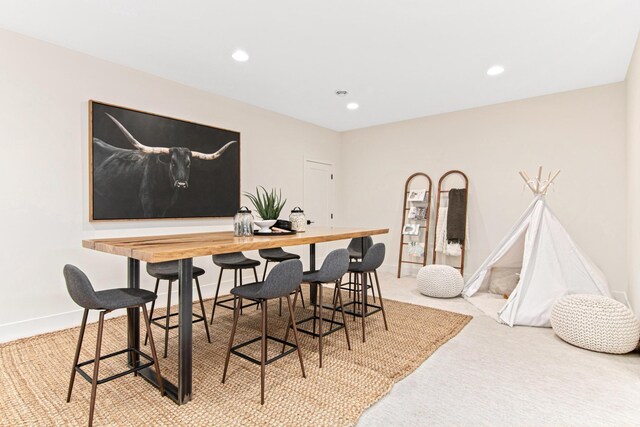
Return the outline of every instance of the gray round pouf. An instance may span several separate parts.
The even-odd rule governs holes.
[[[417,276],[417,286],[420,293],[427,296],[441,298],[450,298],[459,296],[464,286],[464,281],[462,276],[459,271],[452,267],[447,265],[428,265],[421,268]]]
[[[623,354],[633,351],[637,346],[640,339],[640,323],[631,310],[621,303],[611,298],[598,295],[583,295],[579,294],[566,296],[559,299],[552,308],[551,317],[551,325],[555,333],[563,340],[575,346],[594,351],[615,354]]]

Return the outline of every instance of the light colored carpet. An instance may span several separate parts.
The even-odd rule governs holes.
[[[640,356],[637,352],[621,356],[596,353],[574,347],[563,342],[549,328],[509,327],[498,323],[461,298],[441,300],[422,296],[416,291],[415,278],[397,279],[388,273],[380,276],[384,297],[474,315],[473,321],[410,375],[395,385],[391,392],[366,411],[357,424],[362,427],[385,426],[561,426],[640,426]]]
[[[297,356],[292,354],[267,366],[266,405],[260,406],[260,367],[232,355],[226,385],[220,383],[226,346],[230,335],[231,311],[218,308],[212,330],[213,344],[207,343],[202,323],[194,325],[194,401],[179,407],[143,380],[130,375],[98,386],[95,425],[247,426],[251,425],[296,426],[345,426],[355,424],[364,410],[389,391],[394,383],[410,373],[469,322],[470,316],[390,300],[386,303],[390,331],[384,330],[381,314],[367,318],[367,343],[361,343],[360,322],[348,319],[353,349],[348,351],[342,330],[334,333],[325,340],[323,369],[318,369],[317,340],[301,334],[307,378],[302,379]],[[74,328],[0,345],[0,391],[1,425],[84,425],[87,420],[90,384],[77,375],[71,404],[64,401],[78,331]],[[126,343],[125,318],[121,317],[106,321],[103,354],[119,349]],[[236,343],[258,335],[261,313],[250,307],[240,319]],[[170,334],[169,358],[161,361],[164,375],[175,379],[177,363],[177,329]],[[88,326],[81,361],[92,358],[96,329],[96,324]],[[271,335],[284,334],[286,317],[279,318],[272,304],[269,318]],[[101,363],[101,377],[122,369],[126,360],[124,355]],[[159,353],[163,343],[161,329],[153,328]],[[270,357],[281,347],[272,344]],[[297,310],[298,319],[310,314]],[[257,343],[253,349],[257,357],[260,348]],[[212,306],[209,300],[206,305],[208,314]]]

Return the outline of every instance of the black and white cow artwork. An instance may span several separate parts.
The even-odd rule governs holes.
[[[92,107],[93,129],[92,145],[93,167],[93,219],[185,218],[211,216],[231,216],[236,211],[239,200],[239,137],[237,133],[134,111],[93,103]],[[223,146],[210,153],[195,150],[213,130],[226,134],[213,139],[227,139]],[[124,110],[125,114],[120,114],[122,120],[129,118],[131,125],[127,127],[110,112],[101,108]],[[97,122],[96,111],[108,119]],[[236,182],[225,175],[225,169],[230,170]],[[216,191],[224,196],[214,204]],[[129,129],[134,127],[143,135],[139,136]],[[225,162],[227,156],[230,164],[221,166],[216,163]],[[114,144],[109,138],[116,139],[119,146]],[[154,120],[158,126],[153,128]],[[188,129],[194,125],[197,129]],[[123,142],[129,146],[123,147]]]

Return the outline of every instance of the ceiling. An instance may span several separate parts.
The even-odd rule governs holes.
[[[0,27],[40,39],[335,130],[341,131],[624,80],[640,25],[640,0],[387,0],[231,0],[227,1],[195,0],[181,1],[169,0],[0,0]],[[239,47],[251,55],[248,62],[237,63],[230,56]],[[502,64],[506,70],[501,76],[487,77],[486,70],[494,64]],[[346,109],[347,102],[357,102],[361,107],[354,111]],[[350,93],[342,99],[333,93],[340,88]]]

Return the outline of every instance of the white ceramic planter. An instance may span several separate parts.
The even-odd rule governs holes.
[[[277,220],[262,220],[258,221],[255,221],[255,224],[260,228],[259,232],[262,233],[270,233],[273,231],[269,228],[271,227],[275,224]]]

